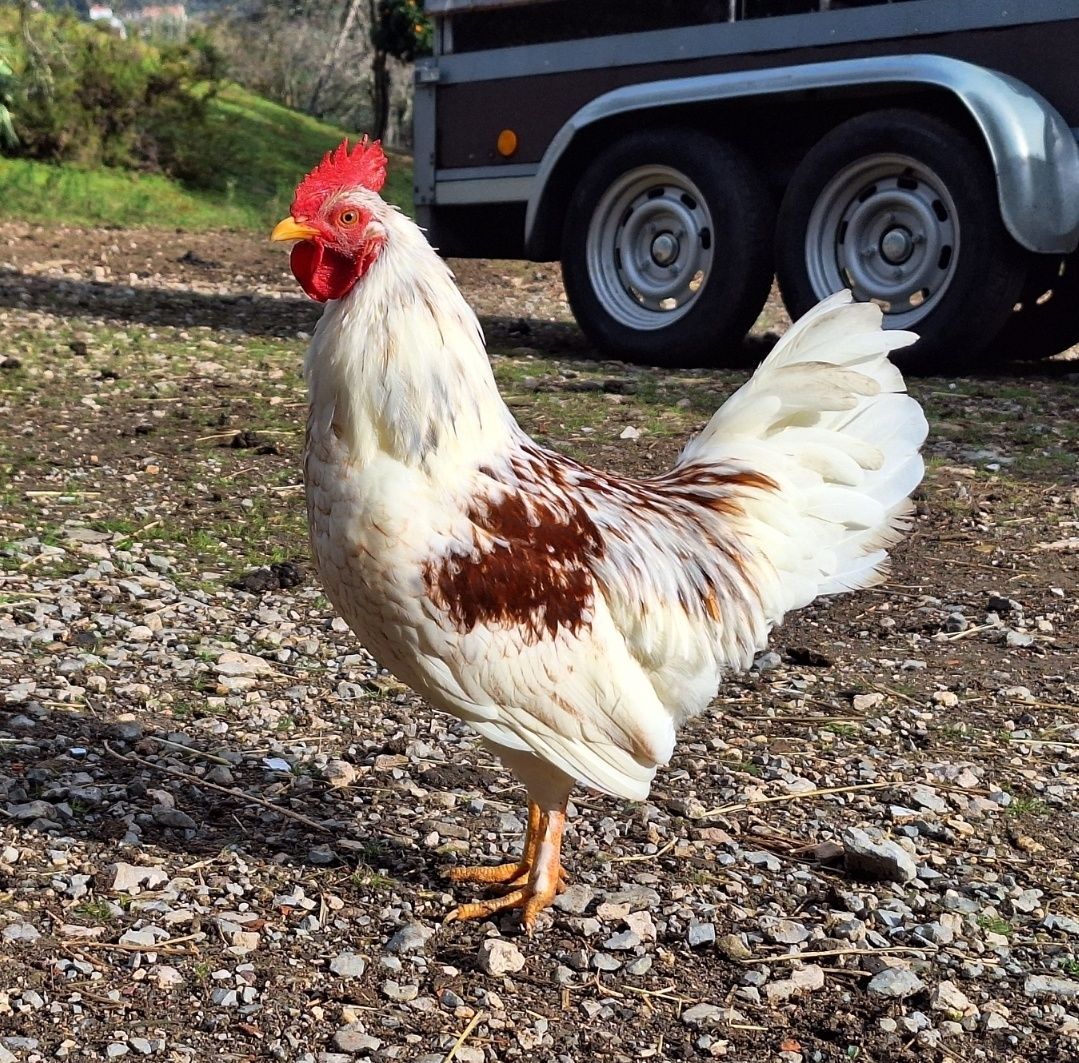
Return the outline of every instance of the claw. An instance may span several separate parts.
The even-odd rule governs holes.
[[[530,802],[528,829],[521,861],[489,867],[467,867],[450,869],[448,873],[453,882],[472,882],[503,887],[509,891],[501,896],[461,905],[447,915],[445,923],[487,918],[498,912],[510,909],[521,909],[521,923],[531,936],[539,912],[551,905],[556,897],[566,889],[566,875],[560,861],[560,848],[565,819],[564,808],[544,813],[534,802]]]

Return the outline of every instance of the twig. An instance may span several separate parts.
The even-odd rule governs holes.
[[[639,854],[627,856],[617,856],[609,858],[611,862],[639,862],[655,860],[660,858],[673,848],[681,839],[675,838],[666,845],[653,854]]]
[[[847,949],[825,950],[767,956],[755,956],[738,962],[745,964],[751,964],[800,961],[806,959],[846,956],[850,955],[859,956],[894,954],[913,954],[936,953],[938,949],[895,946],[875,949]]]
[[[901,692],[885,686],[873,684],[874,688],[878,693],[884,693],[901,699],[911,704],[919,704],[916,700]]]
[[[75,938],[61,939],[64,944],[70,945],[78,949],[85,948],[94,948],[132,952],[149,952],[162,953],[168,955],[183,955],[190,954],[191,950],[187,949],[176,949],[177,945],[192,941],[202,936],[200,932],[170,939],[150,945],[142,945],[133,943],[111,942],[96,942]]]
[[[1002,630],[1001,625],[996,623],[991,624],[977,625],[958,632],[946,633],[940,636],[939,641],[958,641],[988,630]]]
[[[1007,744],[1016,745],[1030,744],[1033,745],[1048,745],[1061,748],[1079,748],[1079,743],[1037,739],[1029,738],[1011,738],[1007,740]]]
[[[24,497],[32,499],[43,498],[65,497],[96,498],[100,497],[100,492],[72,490],[33,490],[24,492]]]
[[[878,782],[838,787],[820,788],[792,794],[778,795],[716,808],[703,813],[699,818],[704,819],[764,804],[791,802],[818,796],[894,787],[901,784],[889,781]]]
[[[451,1063],[455,1056],[475,1027],[484,1016],[484,1012],[477,1010],[444,1058],[443,1063]]]
[[[192,754],[198,757],[220,765],[230,766],[230,762],[226,759],[171,740],[166,739],[155,736],[150,736],[152,739],[160,744]]]
[[[311,828],[324,833],[333,833],[330,829],[303,815],[237,789],[219,785],[182,771],[157,764],[132,754],[125,755],[117,753],[106,740],[103,744],[107,752],[112,756],[123,761],[139,763],[154,770],[175,776],[198,786],[208,788],[229,795],[242,801],[256,804],[272,812],[295,820]]]

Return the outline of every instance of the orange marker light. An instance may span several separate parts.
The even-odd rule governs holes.
[[[497,150],[500,155],[507,158],[512,156],[516,151],[518,147],[518,138],[516,133],[510,129],[503,129],[499,134],[497,140]]]

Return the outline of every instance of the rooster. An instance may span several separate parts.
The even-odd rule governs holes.
[[[350,151],[346,140],[299,183],[289,217],[276,225],[271,239],[292,241],[291,270],[309,297],[327,304],[305,358],[310,403],[304,464],[311,543],[328,597],[375,659],[432,704],[467,722],[527,790],[529,814],[522,856],[499,865],[451,869],[453,881],[485,884],[493,897],[458,906],[448,918],[466,920],[518,908],[526,930],[564,887],[561,847],[568,798],[576,782],[622,798],[644,800],[658,767],[669,762],[679,726],[709,705],[724,672],[747,669],[785,613],[825,595],[872,586],[885,577],[888,550],[911,524],[910,494],[921,479],[926,420],[886,355],[916,339],[911,333],[881,330],[881,310],[842,293],[827,299],[794,325],[750,378],[690,441],[670,471],[639,480],[598,471],[538,445],[521,429],[499,396],[477,319],[418,226],[380,197],[387,161],[378,143],[364,139]]]

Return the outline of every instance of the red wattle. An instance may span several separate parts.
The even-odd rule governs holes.
[[[319,242],[305,240],[294,245],[290,257],[291,270],[305,292],[312,299],[321,302],[341,298],[348,293],[365,270],[367,265],[353,258],[347,257]]]

